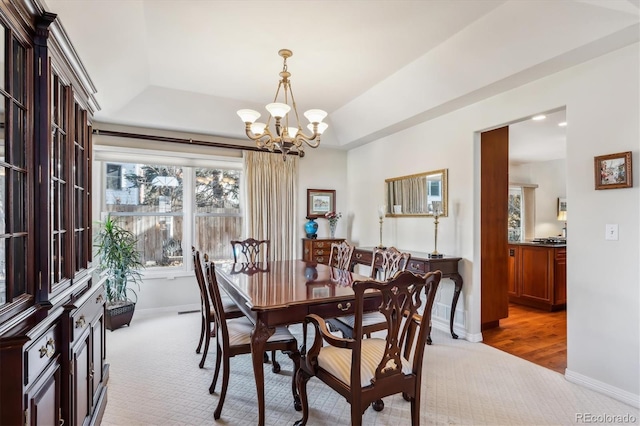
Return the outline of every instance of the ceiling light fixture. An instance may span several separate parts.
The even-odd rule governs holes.
[[[325,111],[317,109],[308,110],[304,114],[309,121],[308,129],[314,133],[306,135],[302,130],[294,97],[289,79],[291,75],[287,69],[287,58],[292,57],[292,50],[282,49],[277,53],[284,59],[283,69],[279,74],[281,78],[273,102],[265,106],[270,115],[265,124],[255,121],[262,115],[255,110],[245,109],[236,111],[246,126],[246,135],[252,140],[256,141],[256,145],[262,149],[267,149],[272,152],[276,150],[281,151],[285,161],[288,153],[296,151],[300,157],[304,156],[304,142],[313,149],[320,145],[320,136],[329,125],[321,121],[328,115]],[[297,127],[290,126],[288,113],[292,110],[295,115],[295,123]],[[278,102],[278,97],[282,88],[284,102]],[[270,130],[271,119],[274,118],[274,131]]]
[[[565,127],[567,126],[567,122],[565,121],[558,123],[558,126],[561,127]]]
[[[532,120],[537,121],[543,120],[547,117],[546,116],[541,114],[542,115],[537,115],[532,117]]]

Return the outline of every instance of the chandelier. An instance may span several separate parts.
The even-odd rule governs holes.
[[[282,49],[278,53],[283,59],[283,69],[279,74],[281,78],[277,88],[273,103],[267,104],[265,108],[270,113],[266,123],[255,122],[262,115],[255,110],[245,109],[236,111],[246,126],[245,130],[248,138],[255,141],[259,148],[271,151],[279,150],[282,154],[285,161],[288,153],[297,152],[300,157],[304,156],[304,142],[313,149],[320,145],[320,136],[329,125],[321,121],[328,115],[325,111],[318,109],[307,110],[304,115],[309,121],[307,128],[312,132],[310,136],[303,132],[300,121],[289,77],[291,76],[287,69],[287,58],[292,57],[292,50]],[[292,117],[290,121],[291,114],[287,114],[292,110],[295,116],[295,126]],[[282,90],[283,102],[277,102]],[[273,118],[273,130],[269,127],[272,123]]]

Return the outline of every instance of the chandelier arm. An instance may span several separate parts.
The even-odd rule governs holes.
[[[297,141],[296,145],[300,147],[302,146],[302,142],[306,143],[309,147],[313,148],[317,148],[320,144],[320,134],[314,134],[313,137],[308,136],[304,134],[304,133],[300,131],[296,137],[295,140]]]

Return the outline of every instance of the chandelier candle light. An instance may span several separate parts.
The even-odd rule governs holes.
[[[438,201],[432,201],[435,228],[434,241],[434,251],[429,254],[428,258],[442,258],[443,254],[439,253],[437,250],[437,240],[438,232],[439,216],[442,215],[442,202]]]
[[[383,230],[383,222],[386,212],[386,206],[381,204],[378,208],[378,212],[380,228],[380,241],[378,247],[379,248],[383,249],[384,248],[382,240]]]
[[[255,141],[259,148],[271,151],[279,150],[282,154],[285,161],[287,154],[297,152],[300,157],[304,156],[304,142],[313,149],[320,145],[320,136],[329,125],[321,121],[328,115],[325,111],[318,109],[307,110],[304,115],[310,122],[306,127],[313,133],[309,135],[305,134],[302,129],[289,77],[291,76],[287,69],[287,58],[292,57],[292,50],[282,49],[277,53],[284,59],[283,69],[279,74],[281,78],[273,102],[265,106],[270,115],[265,124],[255,121],[262,115],[255,110],[245,109],[236,111],[246,126],[246,134],[250,139]],[[295,126],[291,126],[288,113],[292,110],[295,116]],[[270,130],[271,118],[275,119],[274,130]],[[282,89],[283,102],[277,102]]]

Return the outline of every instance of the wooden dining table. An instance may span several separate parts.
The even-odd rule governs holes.
[[[257,392],[259,418],[258,425],[263,426],[265,417],[263,356],[265,343],[275,331],[275,327],[302,323],[308,314],[316,314],[324,318],[340,316],[354,312],[354,293],[351,286],[354,281],[368,280],[368,277],[320,264],[307,262],[300,260],[286,260],[252,264],[216,262],[215,268],[218,284],[239,307],[242,312],[255,324],[251,339],[252,360]],[[364,310],[375,310],[380,302],[376,294],[372,293],[365,302]],[[299,400],[294,405],[299,409]]]

